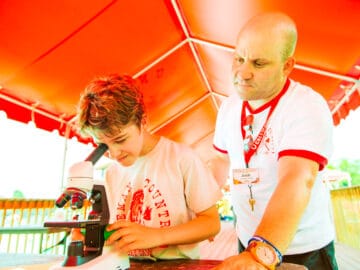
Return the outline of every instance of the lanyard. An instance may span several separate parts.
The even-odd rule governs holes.
[[[270,104],[270,109],[264,124],[256,138],[250,146],[249,151],[243,151],[246,168],[248,168],[249,163],[252,156],[254,155],[263,139],[264,135],[265,135],[268,122],[280,99],[286,91],[288,88],[290,84],[290,80],[287,80],[281,92],[271,101],[267,104]],[[241,131],[242,133],[244,139],[245,137],[245,132],[244,128],[246,116],[246,106],[249,106],[248,101],[243,101],[242,107],[241,118]]]
[[[248,165],[252,156],[254,155],[258,148],[265,134],[267,124],[269,119],[271,115],[274,110],[275,106],[271,106],[265,122],[258,135],[251,145],[248,151],[243,150],[246,167],[248,167]],[[243,138],[245,137],[245,132],[244,128],[246,116],[245,107],[245,102],[243,102],[243,106],[241,116],[241,126],[242,130]]]

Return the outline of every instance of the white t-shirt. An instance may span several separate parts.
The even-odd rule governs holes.
[[[194,218],[195,214],[211,207],[221,198],[222,194],[220,188],[210,172],[202,161],[190,147],[172,141],[162,136],[154,149],[146,155],[139,158],[132,166],[124,167],[117,163],[112,164],[107,171],[106,180],[106,186],[110,211],[110,222],[125,219],[150,227],[168,227],[178,225],[189,221]],[[199,258],[198,244],[189,244],[174,246],[162,247],[146,250],[137,250],[130,253],[132,257],[151,257],[163,259],[176,258],[189,258],[194,259]]]
[[[252,157],[249,163],[249,168],[257,168],[259,172],[259,182],[252,185],[253,196],[256,201],[253,212],[248,202],[250,193],[247,184],[235,184],[230,181],[233,208],[237,218],[237,234],[242,243],[246,246],[248,241],[253,235],[261,219],[267,204],[278,183],[277,175],[278,159],[285,155],[301,156],[318,162],[320,166],[318,176],[313,188],[311,198],[291,244],[285,254],[296,254],[318,249],[324,246],[334,239],[334,230],[330,207],[330,199],[329,192],[321,181],[322,171],[332,153],[332,132],[333,127],[331,114],[327,104],[320,94],[308,87],[296,82],[289,80],[290,85],[286,91],[281,97],[268,121],[265,134],[256,152]],[[243,149],[243,139],[241,131],[241,115],[243,102],[236,93],[224,100],[218,113],[214,141],[214,146],[218,151],[228,154],[231,161],[230,180],[232,180],[232,174],[233,169],[245,168]],[[254,116],[253,133],[255,139],[267,119],[272,102],[269,103],[250,113]],[[273,222],[286,222],[286,217],[284,219]]]

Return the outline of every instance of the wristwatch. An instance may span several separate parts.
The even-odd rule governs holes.
[[[279,259],[276,253],[276,252],[271,246],[264,242],[258,241],[251,241],[246,249],[247,251],[251,253],[255,260],[260,263],[268,269],[271,270],[275,270],[276,266],[279,262]]]

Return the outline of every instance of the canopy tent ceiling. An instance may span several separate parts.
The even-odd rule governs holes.
[[[25,122],[33,120],[38,127],[49,130],[58,129],[63,136],[78,136],[73,126],[76,103],[83,88],[90,79],[97,75],[116,72],[129,74],[139,79],[143,87],[151,131],[193,146],[203,158],[209,158],[217,110],[223,98],[232,92],[230,78],[231,60],[237,32],[248,18],[261,11],[276,10],[286,12],[298,23],[299,39],[296,53],[297,65],[290,77],[313,87],[327,99],[336,125],[360,104],[359,86],[360,70],[360,1],[354,0],[283,1],[263,0],[151,0],[94,1],[0,0],[0,110],[4,110],[10,118]]]

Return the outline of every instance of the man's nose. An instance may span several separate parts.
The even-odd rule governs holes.
[[[234,64],[233,67],[233,72],[236,77],[240,80],[247,80],[252,78],[253,76],[253,71],[250,65],[246,63],[241,63],[243,64]]]

